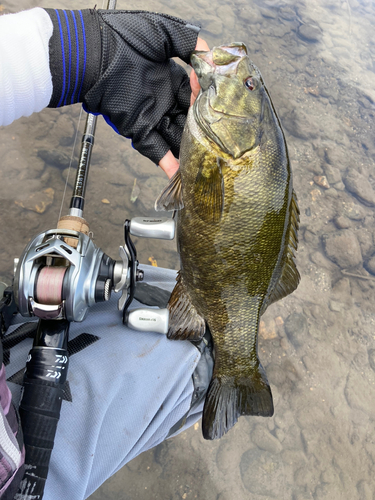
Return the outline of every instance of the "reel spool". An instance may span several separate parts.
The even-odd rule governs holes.
[[[53,305],[60,304],[63,299],[63,281],[68,267],[52,266],[44,266],[39,272],[36,281],[36,302],[47,305]]]

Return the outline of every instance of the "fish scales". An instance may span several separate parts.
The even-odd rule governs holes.
[[[161,195],[157,203],[159,208],[176,206],[176,198],[182,194],[184,208],[178,211],[177,239],[181,265],[178,281],[169,302],[170,320],[169,338],[195,339],[203,334],[207,323],[213,338],[215,349],[215,366],[203,413],[203,434],[206,439],[217,439],[232,427],[240,415],[254,415],[269,416],[273,414],[272,394],[264,371],[257,354],[257,341],[260,317],[271,303],[292,292],[298,285],[299,275],[294,262],[294,252],[297,246],[298,208],[292,185],[292,178],[285,139],[273,105],[259,71],[248,58],[244,45],[236,43],[192,56],[192,63],[203,89],[189,112],[181,144],[180,169],[171,183],[173,189]]]

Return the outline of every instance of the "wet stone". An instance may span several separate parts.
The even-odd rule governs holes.
[[[293,496],[293,500],[313,500],[313,498],[312,493],[308,491],[308,492],[297,493],[297,494]]]
[[[262,16],[266,18],[275,19],[277,18],[277,13],[273,10],[272,9],[260,8],[259,10]]]
[[[63,170],[62,170],[61,174],[64,181],[65,182],[66,182],[68,178],[68,185],[72,188],[74,187],[75,179],[76,172],[72,171],[68,168],[67,168]],[[69,178],[68,176],[69,174]]]
[[[302,56],[306,54],[307,54],[308,50],[309,50],[307,46],[300,44],[298,45],[294,45],[290,47],[289,46],[289,51],[292,55],[297,56]]]
[[[246,4],[240,11],[239,13],[239,17],[245,21],[251,24],[254,24],[262,22],[262,18],[259,14],[259,11],[250,5]]]
[[[283,7],[279,9],[279,14],[280,18],[281,18],[288,21],[295,19],[296,15],[295,11],[292,8],[288,7]]]
[[[234,15],[233,10],[229,5],[223,5],[218,8],[216,12],[218,16],[225,25],[227,29],[233,29],[235,25],[236,21],[236,19]]]
[[[348,191],[358,198],[361,202],[367,206],[375,206],[375,193],[369,181],[366,177],[355,170],[351,169],[348,173],[344,179],[344,183]]]
[[[356,370],[352,369],[349,374],[347,380],[344,392],[345,396],[350,407],[368,414],[371,417],[375,417],[375,411],[373,402],[375,398],[375,388]]]
[[[55,150],[39,149],[37,155],[44,161],[48,164],[52,166],[56,167],[62,170],[66,169],[69,166],[70,160],[69,156],[65,153],[61,151]]]
[[[266,374],[268,379],[271,384],[277,387],[281,387],[283,386],[285,382],[287,377],[285,372],[282,368],[282,367],[274,363],[273,363],[269,365],[268,364]]]
[[[320,39],[321,35],[321,33],[319,29],[311,25],[307,24],[304,24],[299,27],[298,32],[299,36],[303,39],[309,42],[316,42]]]
[[[375,372],[375,349],[370,349],[368,352],[368,357],[370,366]]]
[[[54,189],[48,188],[40,192],[33,193],[25,199],[21,201],[15,201],[16,205],[17,205],[28,210],[33,211],[40,214],[44,213],[49,206],[53,203],[54,197]]]
[[[343,269],[355,267],[362,264],[362,256],[359,243],[353,231],[349,229],[344,229],[335,233],[327,235],[323,235],[323,244],[326,254],[329,258]]]
[[[332,292],[333,298],[350,306],[352,303],[351,291],[350,282],[348,278],[343,278],[338,281],[335,284],[332,289]]]
[[[324,171],[328,182],[333,185],[341,181],[341,173],[339,169],[338,168],[331,165],[326,164],[324,167]]]
[[[268,452],[263,452],[259,450],[248,450],[241,457],[240,469],[242,481],[247,490],[256,495],[262,495],[262,497],[280,498],[280,486],[284,481],[284,466],[279,455],[275,455]]]
[[[344,206],[343,214],[352,220],[359,221],[365,218],[366,214],[363,208],[360,206],[354,203],[350,204]]]
[[[305,315],[301,313],[294,312],[289,315],[285,321],[284,325],[285,331],[289,340],[295,348],[297,348],[303,345],[303,340],[305,336],[307,329],[307,321]]]
[[[347,229],[351,227],[351,223],[349,219],[347,217],[343,216],[339,216],[334,219],[334,223],[338,229]]]
[[[71,117],[66,114],[60,114],[56,121],[55,125],[54,125],[52,133],[59,137],[59,144],[64,147],[68,147],[72,145],[74,141],[75,129],[75,125]]]
[[[365,259],[371,256],[374,251],[374,247],[373,234],[366,228],[361,228],[355,232],[358,240],[360,244],[362,255]]]
[[[345,190],[345,186],[343,182],[341,181],[336,184],[335,185],[335,189],[340,191],[344,191]]]
[[[221,35],[223,30],[223,25],[221,20],[216,17],[208,15],[203,14],[203,18],[201,19],[202,29],[214,35]]]
[[[279,440],[274,436],[266,429],[262,425],[257,425],[251,436],[253,443],[257,445],[261,449],[274,454],[282,452],[282,446]]]
[[[327,196],[333,198],[337,198],[338,196],[338,191],[334,188],[330,188],[325,191],[325,196]]]
[[[329,86],[327,86],[323,84],[319,87],[320,95],[325,98],[329,99],[330,103],[335,103],[337,100],[339,96],[339,91]]]
[[[285,434],[283,430],[281,429],[276,429],[275,433],[277,438],[281,443],[283,442],[285,438]]]
[[[332,300],[330,300],[329,307],[332,312],[335,312],[340,313],[344,312],[345,308],[344,304],[343,304],[340,302]]]
[[[357,484],[357,488],[359,496],[361,500],[373,500],[373,489],[366,481],[362,480]]]
[[[365,267],[371,274],[375,275],[375,256],[373,256],[365,265]]]
[[[346,154],[342,149],[337,149],[327,148],[324,150],[324,154],[325,158],[329,164],[339,169],[340,170],[344,170],[348,164],[349,160],[348,156]]]
[[[286,113],[282,118],[282,125],[293,135],[298,138],[303,139],[310,139],[316,135],[315,131],[315,127],[310,118],[302,111],[296,108],[293,108],[292,111]]]

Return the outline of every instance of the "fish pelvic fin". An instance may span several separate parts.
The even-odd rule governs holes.
[[[169,315],[169,327],[167,337],[172,340],[199,340],[204,336],[206,328],[205,320],[197,311],[191,300],[180,273],[178,273],[177,282],[168,303]]]
[[[245,376],[241,377],[225,376],[214,375],[211,381],[206,398],[203,412],[202,429],[204,439],[209,440],[219,439],[232,428],[241,415],[248,415],[269,417],[273,415],[274,411],[272,394],[262,365],[258,362],[257,368],[252,377]]]
[[[179,170],[178,169],[174,175],[171,178],[167,186],[163,190],[155,202],[155,211],[168,211],[179,210],[184,207],[182,196],[182,190],[181,175]]]
[[[208,223],[216,223],[220,221],[222,215],[224,204],[224,185],[223,176],[221,170],[221,159],[218,157],[215,165],[202,165],[199,170],[195,181],[194,190],[194,204],[201,218]]]

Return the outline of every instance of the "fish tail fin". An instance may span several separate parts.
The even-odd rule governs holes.
[[[239,377],[214,375],[211,381],[206,398],[203,412],[202,429],[204,438],[210,440],[221,438],[237,421],[239,416],[243,415],[266,416],[272,416],[274,411],[271,390],[262,366],[259,362],[252,376]]]

